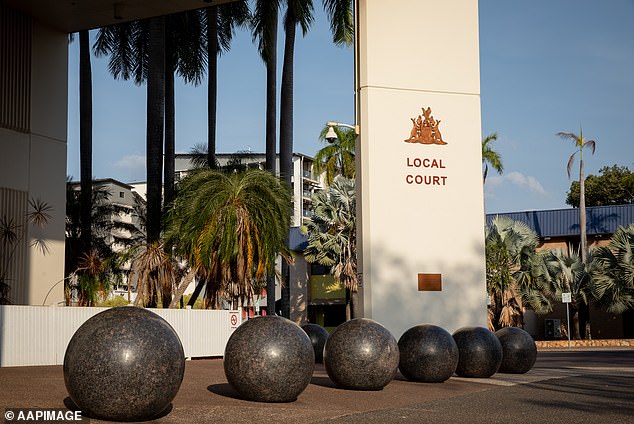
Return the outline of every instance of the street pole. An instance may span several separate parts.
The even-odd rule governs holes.
[[[572,300],[572,297],[570,292],[565,292],[567,293],[562,293],[562,302],[566,304],[567,318],[567,322],[568,344],[568,348],[570,351],[571,345],[571,337],[570,333],[571,331],[570,327],[569,308],[569,304]]]
[[[567,301],[566,305],[567,313],[567,324],[568,332],[567,330],[568,336],[568,348],[570,351],[571,345],[570,327],[569,310],[569,304]]]

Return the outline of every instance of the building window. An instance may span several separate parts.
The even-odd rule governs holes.
[[[30,133],[31,89],[31,66],[32,38],[31,19],[26,15],[0,5],[0,94],[0,127],[23,133]]]
[[[124,198],[124,192],[120,191],[119,193],[119,197],[122,198]]]

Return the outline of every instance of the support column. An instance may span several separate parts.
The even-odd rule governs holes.
[[[487,326],[487,313],[485,268],[483,187],[481,161],[481,135],[478,26],[478,0],[402,0],[395,2],[376,0],[358,0],[357,31],[357,96],[360,131],[357,148],[357,175],[359,247],[359,268],[363,285],[364,315],[383,324],[398,338],[408,328],[421,323],[436,324],[451,332],[465,325]]]

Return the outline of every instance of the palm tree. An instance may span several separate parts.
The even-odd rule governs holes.
[[[327,141],[325,137],[330,127],[326,125],[322,130],[319,136],[320,140],[328,144],[318,151],[315,156],[315,160],[313,166],[313,172],[319,175],[325,171],[325,181],[326,185],[331,185],[336,175],[341,175],[347,178],[355,178],[355,146],[356,134],[354,129],[341,129],[337,127],[333,127],[337,137],[332,143]]]
[[[147,121],[146,144],[147,190],[147,242],[158,241],[160,233],[164,121],[165,111],[165,17],[157,17],[142,21],[136,21],[109,26],[99,29],[94,47],[96,56],[110,55],[109,68],[115,79],[121,77],[126,80],[133,76],[136,84],[140,84],[147,80]]]
[[[593,276],[595,284],[595,296],[598,300],[596,304],[606,307],[609,312],[621,313],[629,309],[634,309],[634,224],[627,227],[619,227],[613,235],[608,245],[597,248],[594,252],[594,257],[599,267],[598,271]]]
[[[354,130],[334,127],[337,138],[334,142],[321,149],[315,157],[314,172],[319,173],[326,171],[326,184],[331,185],[336,174],[349,178],[354,178],[355,172],[354,152],[356,135]],[[323,0],[323,6],[328,16],[334,44],[351,46],[354,40],[353,9],[351,0]],[[320,133],[319,139],[325,141],[329,126],[325,126]]]
[[[165,16],[149,18],[148,27],[148,64],[147,87],[147,120],[146,143],[147,205],[147,244],[157,243],[160,239],[161,225],[162,191],[163,138],[164,134],[165,103]]]
[[[297,24],[301,27],[305,36],[313,19],[313,7],[312,0],[286,0],[287,9],[284,20],[285,40],[280,99],[280,175],[288,185],[291,185],[293,141],[293,97],[294,49]],[[282,314],[290,318],[290,299],[289,268],[282,263],[282,278],[285,283],[282,292]]]
[[[285,41],[280,100],[280,174],[290,186],[292,169],[293,135],[293,89],[294,67],[294,50],[297,24],[301,27],[303,35],[305,36],[313,19],[313,7],[312,0],[286,0],[286,14],[284,19]]]
[[[490,297],[489,316],[489,326],[492,331],[501,327],[516,326],[523,327],[523,313],[526,305],[537,311],[541,311],[549,307],[549,301],[541,292],[540,280],[537,276],[539,269],[537,265],[535,251],[538,244],[538,235],[524,223],[504,217],[495,217],[486,228],[485,234],[487,291]]]
[[[260,55],[266,66],[266,160],[265,169],[275,174],[276,148],[276,90],[277,54],[277,33],[279,0],[255,0],[255,8],[251,18],[252,37],[254,42],[258,42],[258,48]]]
[[[289,258],[285,245],[292,209],[290,188],[266,170],[252,169],[242,173],[226,174],[212,169],[202,169],[191,174],[181,181],[176,199],[168,220],[166,238],[168,245],[173,247],[176,254],[187,260],[189,267],[197,270],[197,274],[206,281],[205,307],[216,306],[221,298],[228,298],[236,307],[239,302],[247,305],[262,286],[267,275],[273,275],[276,256],[281,253],[285,258]]]
[[[91,249],[90,251],[82,254],[79,258],[76,268],[70,276],[69,280],[74,282],[77,289],[77,294],[78,306],[95,306],[99,300],[104,301],[110,292],[112,283],[121,280],[122,274],[120,258],[115,255],[104,257],[100,252],[95,249]]]
[[[572,140],[578,150],[573,153],[570,157],[567,166],[568,177],[570,178],[573,163],[576,154],[579,153],[579,189],[580,197],[579,201],[580,239],[581,261],[585,264],[587,263],[587,248],[585,194],[584,181],[585,183],[584,173],[583,148],[587,147],[591,149],[593,155],[594,153],[596,144],[595,140],[588,140],[583,137],[582,131],[581,129],[579,134],[560,132],[556,134],[564,140]]]
[[[346,290],[346,320],[359,316],[357,297],[358,284],[357,275],[356,244],[356,197],[354,180],[340,176],[337,176],[327,190],[321,191],[313,196],[311,217],[305,228],[308,236],[308,245],[304,253],[307,262],[315,262],[328,267],[336,282],[342,284]]]
[[[276,171],[276,122],[277,58],[277,37],[278,13],[280,0],[256,0],[254,11],[251,18],[252,37],[253,41],[257,41],[259,53],[266,66],[266,118],[265,141],[265,169],[275,175]],[[272,313],[275,309],[275,278],[271,273],[267,278],[266,286],[267,296],[267,312]]]
[[[89,30],[83,30],[79,32],[80,54],[79,92],[80,100],[80,171],[81,193],[81,239],[82,245],[81,252],[88,253],[91,249],[91,233],[92,227],[91,218],[92,204],[91,206],[92,194],[92,87]]]
[[[140,303],[145,307],[157,307],[160,296],[162,306],[166,308],[171,305],[174,282],[176,278],[175,267],[171,257],[166,252],[165,246],[159,242],[154,242],[149,244],[142,244],[131,250],[132,258],[129,287],[135,279],[136,280],[137,296],[134,302],[135,307]]]
[[[205,23],[202,11],[196,10],[166,16],[165,28],[166,34],[165,47],[165,150],[163,171],[164,203],[169,204],[174,198],[175,161],[175,121],[174,98],[174,77],[177,72],[186,83],[200,84],[207,61],[207,41],[205,35]]]
[[[587,271],[587,266],[576,252],[566,253],[559,249],[545,251],[542,256],[547,273],[543,276],[546,283],[545,292],[554,300],[561,300],[562,293],[571,293],[571,300],[570,307],[572,308],[573,320],[573,337],[576,339],[581,339],[583,335],[581,332],[582,322],[585,321],[585,326],[583,326],[586,338],[590,338],[590,330],[588,311],[594,289],[591,273]]]
[[[206,24],[208,67],[208,123],[207,162],[213,168],[217,162],[215,156],[216,150],[217,84],[217,59],[220,54],[229,50],[236,26],[242,26],[246,24],[250,17],[250,13],[247,0],[242,0],[234,2],[211,6],[206,9]]]
[[[134,79],[136,85],[148,81],[148,137],[147,141],[148,181],[148,237],[156,241],[160,233],[163,150],[163,133],[165,137],[164,175],[166,204],[173,197],[174,175],[174,109],[173,76],[176,71],[188,83],[198,84],[202,78],[207,59],[202,11],[190,11],[168,16],[124,23],[101,28],[98,33],[94,48],[95,54],[99,56],[109,55],[109,69],[115,78]],[[153,83],[149,82],[149,77],[153,77]],[[152,56],[151,51],[157,52]]]
[[[491,148],[491,144],[496,141],[498,136],[496,131],[483,139],[482,144],[482,161],[484,166],[483,177],[483,182],[486,183],[486,178],[488,173],[489,165],[496,171],[500,174],[503,172],[503,166],[500,154]]]

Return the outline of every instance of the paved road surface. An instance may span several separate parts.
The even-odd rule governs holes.
[[[241,422],[304,423],[328,422],[335,423],[532,423],[610,423],[634,423],[634,350],[575,350],[571,351],[540,352],[535,367],[529,373],[521,375],[498,374],[488,379],[470,379],[454,377],[444,383],[434,384],[411,383],[399,377],[381,391],[373,392],[342,390],[333,387],[322,365],[316,368],[312,382],[296,402],[284,404],[265,404],[245,401],[238,396],[225,380],[221,359],[188,361],[184,381],[169,413],[156,421],[164,424]],[[71,404],[64,386],[61,366],[40,367],[0,368],[0,412],[7,408],[62,408]]]

